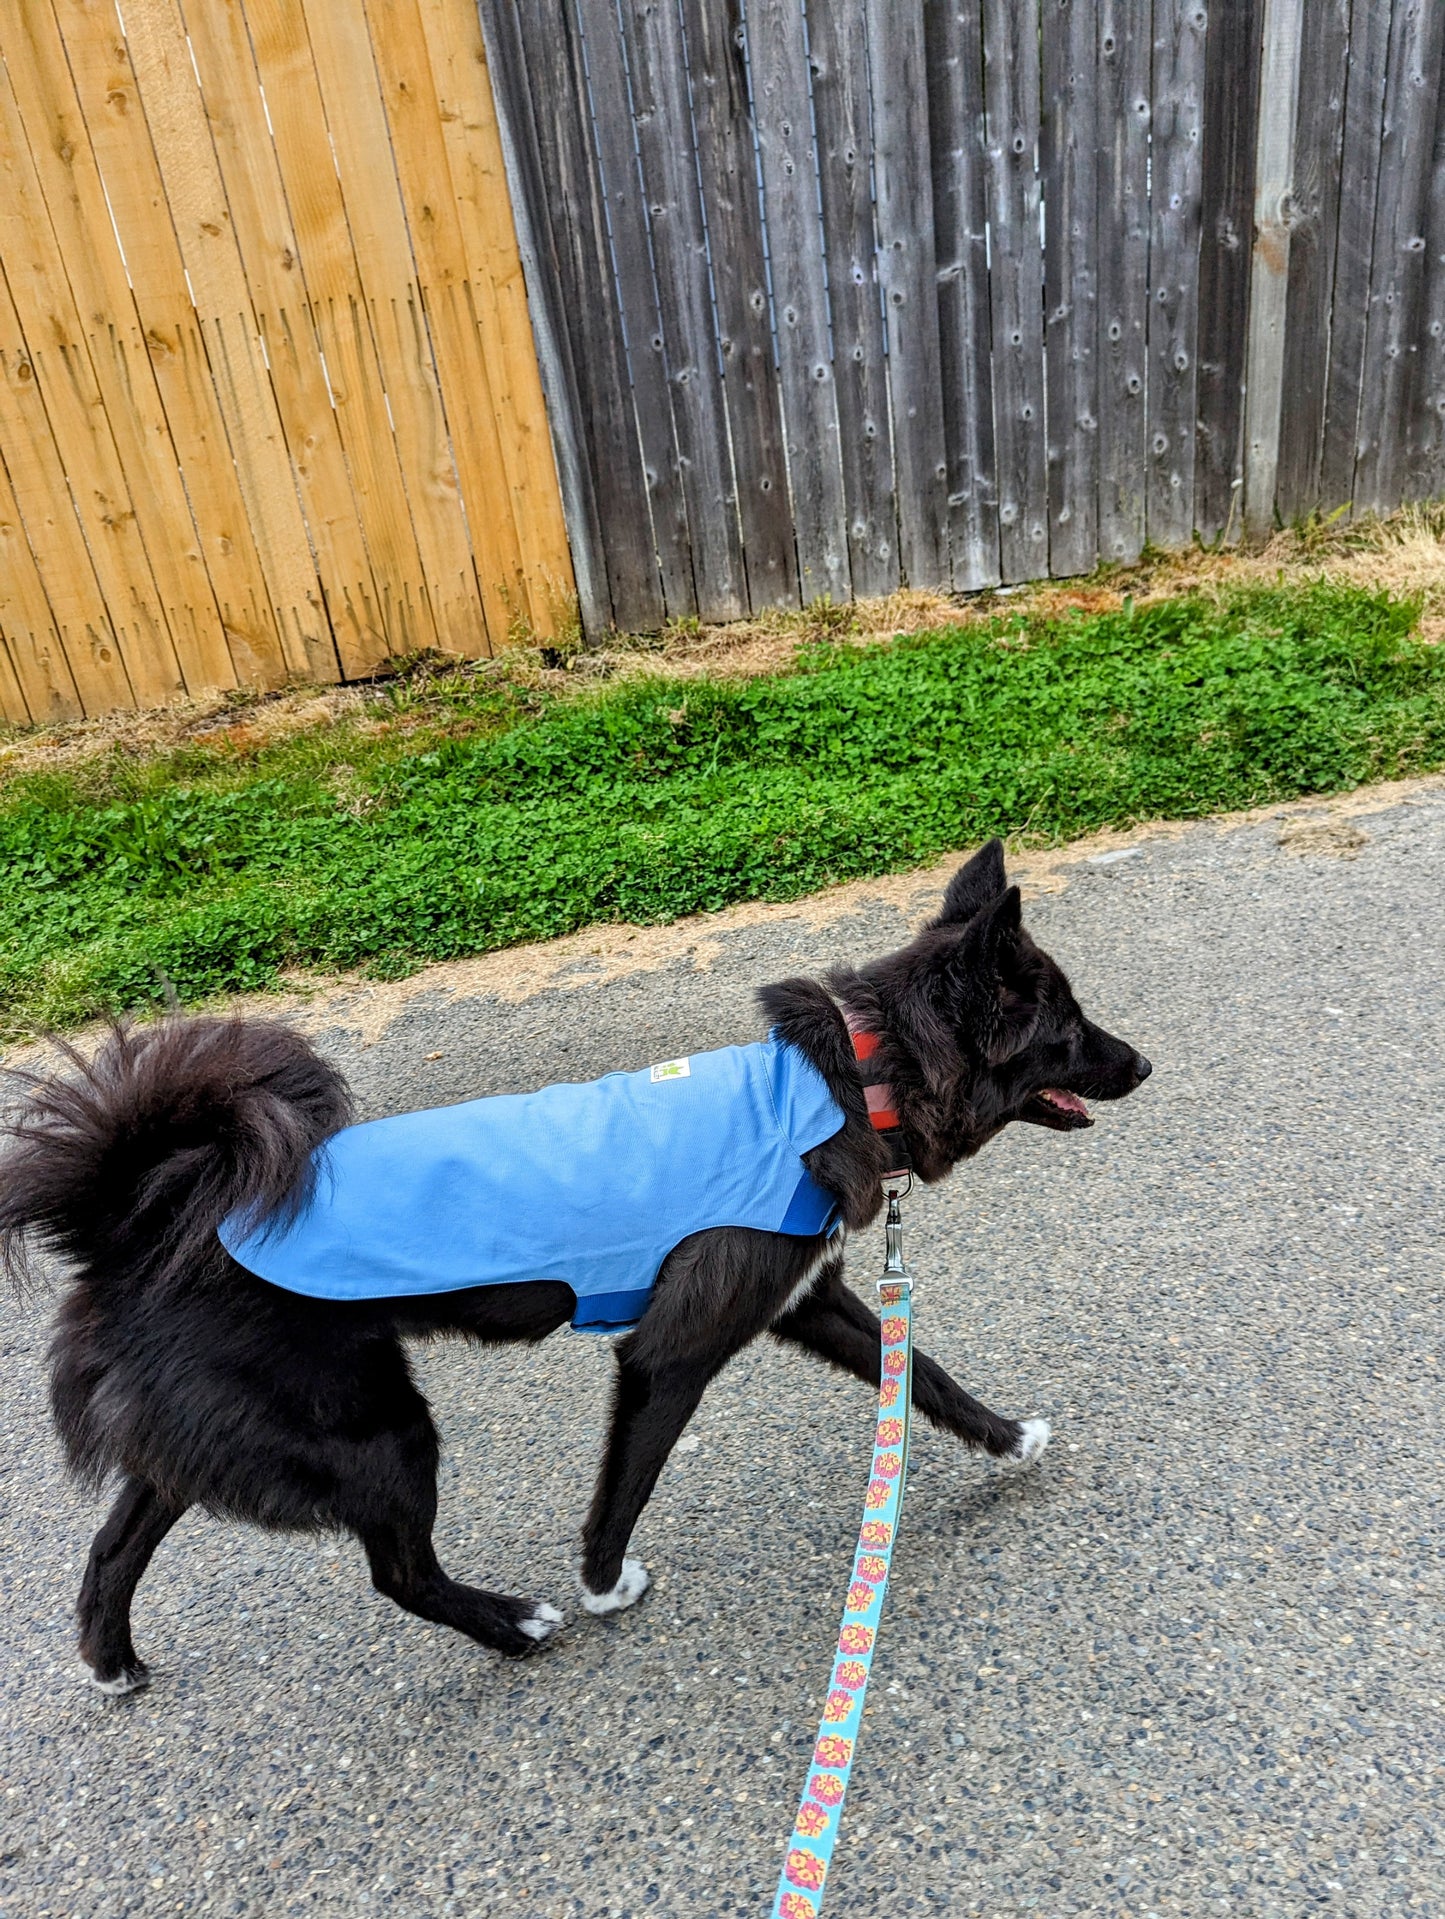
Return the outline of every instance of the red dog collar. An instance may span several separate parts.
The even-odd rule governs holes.
[[[885,1177],[912,1171],[911,1157],[903,1134],[896,1096],[892,1085],[882,1077],[883,1070],[877,1059],[881,1044],[880,1034],[866,1028],[852,1016],[844,1014],[864,1090],[869,1119],[890,1157]]]

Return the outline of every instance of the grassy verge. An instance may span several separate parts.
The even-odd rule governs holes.
[[[357,724],[310,730],[245,753],[201,740],[138,761],[115,753],[68,771],[21,773],[0,790],[0,1029],[8,1037],[163,998],[168,980],[184,1000],[269,985],[286,969],[368,966],[386,975],[615,917],[650,922],[747,898],[785,898],[843,879],[899,869],[995,832],[1045,841],[1152,817],[1188,817],[1445,765],[1445,650],[1415,635],[1416,604],[1345,583],[1182,595],[1100,614],[1015,614],[877,645],[811,645],[790,670],[746,679],[636,677],[579,696],[470,679],[410,732]]]

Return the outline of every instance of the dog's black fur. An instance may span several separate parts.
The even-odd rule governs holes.
[[[71,1469],[94,1489],[119,1472],[120,1495],[94,1543],[79,1599],[80,1649],[98,1685],[122,1693],[146,1682],[128,1621],[132,1596],[156,1546],[189,1506],[279,1529],[349,1529],[364,1545],[376,1587],[406,1609],[511,1655],[532,1651],[559,1621],[551,1607],[458,1584],[441,1569],[432,1546],[438,1440],[427,1405],[412,1380],[403,1342],[453,1333],[485,1342],[538,1341],[567,1323],[575,1306],[571,1288],[549,1280],[355,1304],[310,1299],[279,1290],[236,1265],[215,1236],[222,1218],[241,1207],[260,1220],[304,1203],[312,1151],[350,1117],[342,1076],[286,1025],[257,1021],[171,1018],[141,1029],[118,1027],[90,1062],[72,1052],[70,1076],[30,1081],[0,1166],[0,1246],[14,1275],[24,1278],[27,1235],[35,1235],[74,1271],[51,1345],[53,1411]],[[836,1197],[849,1229],[877,1216],[886,1156],[871,1126],[841,1007],[878,1033],[916,1172],[935,1181],[1016,1118],[1065,1129],[1090,1123],[1078,1099],[1048,1100],[1044,1090],[1107,1100],[1129,1094],[1151,1070],[1135,1049],[1085,1020],[1060,969],[1028,938],[995,841],[955,875],[940,915],[900,952],[819,983],[795,978],[762,990],[767,1021],[815,1062],[847,1116],[841,1132],[805,1157],[816,1180]],[[584,1533],[583,1602],[601,1612],[640,1597],[647,1575],[623,1551],[667,1457],[715,1374],[764,1330],[876,1385],[879,1321],[844,1285],[837,1242],[722,1227],[688,1238],[666,1259],[643,1321],[618,1343],[613,1425]],[[921,1353],[915,1360],[915,1405],[935,1423],[1001,1459],[1027,1452],[1024,1427],[985,1408]]]

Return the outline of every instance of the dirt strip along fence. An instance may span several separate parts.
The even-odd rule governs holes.
[[[645,629],[688,616],[725,621],[764,607],[920,585],[964,590],[1133,560],[1145,546],[1225,539],[1318,509],[1383,509],[1445,488],[1445,134],[1439,109],[1445,7],[1432,0],[1101,0],[482,0],[554,418],[564,421],[573,548],[587,625]]]
[[[576,617],[570,556],[475,0],[123,0],[11,0],[0,30],[0,704],[17,723],[162,702],[181,692],[365,675],[386,658],[430,648],[478,656],[520,634],[547,636]]]

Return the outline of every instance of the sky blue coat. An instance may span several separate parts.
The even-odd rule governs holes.
[[[573,1326],[609,1329],[637,1322],[666,1254],[693,1232],[728,1224],[804,1235],[834,1228],[835,1203],[808,1175],[800,1156],[841,1129],[845,1117],[818,1071],[799,1050],[771,1037],[766,1042],[705,1053],[631,1072],[387,1118],[344,1129],[318,1150],[315,1195],[293,1224],[252,1231],[234,1214],[219,1229],[223,1244],[243,1267],[283,1289],[338,1301],[389,1298],[540,1279],[563,1280],[577,1295]]]

